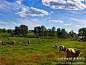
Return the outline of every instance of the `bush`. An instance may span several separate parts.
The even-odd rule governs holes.
[[[37,35],[30,35],[28,34],[24,36],[27,36],[25,37],[32,38],[37,38]]]
[[[1,33],[0,36],[3,37],[11,37],[11,34],[9,33]]]

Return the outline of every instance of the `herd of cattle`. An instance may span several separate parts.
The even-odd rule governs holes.
[[[6,43],[9,44],[15,44],[16,40],[15,40],[10,43]],[[0,45],[5,45],[3,43],[5,42],[1,41],[0,40]],[[27,41],[28,45],[30,45],[30,41]],[[10,38],[7,39],[10,40]],[[20,44],[20,42],[17,43]],[[24,43],[24,42],[23,41],[23,43]]]
[[[76,62],[76,58],[81,55],[80,54],[81,51],[80,50],[71,48],[67,48],[64,46],[60,46],[59,49],[59,54],[61,50],[62,51],[66,52],[67,63],[70,57],[71,59],[72,57],[72,62],[74,57]],[[11,41],[13,42],[8,44],[15,44],[16,40],[15,40],[13,41]],[[2,41],[0,41],[0,43],[2,46],[4,42]],[[30,45],[30,41],[26,42],[29,44],[27,45]],[[57,48],[58,47],[55,43],[55,47]],[[10,38],[7,39],[10,40]],[[45,42],[45,40],[42,41]],[[17,43],[20,44],[20,42]]]

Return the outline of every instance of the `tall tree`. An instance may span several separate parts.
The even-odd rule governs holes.
[[[15,35],[19,35],[20,33],[20,28],[17,26],[15,26]]]
[[[24,25],[20,25],[20,27],[16,26],[15,27],[15,35],[19,35],[22,34],[23,35],[28,33],[28,26]]]
[[[60,27],[59,29],[58,27],[57,32],[58,37],[62,37],[61,36],[62,33]]]
[[[78,34],[79,32],[79,36],[86,36],[86,28],[82,28],[80,30],[79,28]]]
[[[44,36],[44,32],[46,28],[44,28],[46,27],[42,25],[41,28],[41,35]]]
[[[73,39],[74,35],[74,31],[72,29],[69,33],[69,34]]]
[[[38,27],[34,27],[34,34],[38,33],[40,36],[41,28],[40,26],[36,26]]]
[[[48,32],[49,36],[52,36],[52,30],[50,29],[48,29]]]
[[[65,38],[65,29],[62,29],[62,33],[61,37],[64,38]]]
[[[44,36],[48,36],[49,34],[48,35],[48,31],[49,30],[45,29],[44,34]]]
[[[52,36],[54,37],[58,36],[57,35],[55,31],[55,27],[52,27]]]
[[[20,33],[23,35],[28,33],[28,26],[24,25],[21,25],[20,28]]]

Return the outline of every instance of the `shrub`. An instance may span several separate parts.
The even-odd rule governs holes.
[[[9,33],[1,33],[0,36],[3,37],[11,37],[11,34]]]
[[[27,34],[26,37],[31,38],[37,38],[37,35],[31,35]]]

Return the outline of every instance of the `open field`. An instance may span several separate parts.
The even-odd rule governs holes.
[[[78,63],[81,62],[83,62],[84,65],[86,65],[86,42],[84,41],[71,41],[71,39],[66,39],[54,38],[50,39],[52,38],[44,38],[46,39],[40,38],[31,38],[15,37],[9,37],[10,39],[9,41],[7,37],[1,37],[0,41],[1,40],[3,40],[5,45],[0,45],[0,65],[32,65],[30,64],[35,65],[39,65],[37,64],[41,65],[44,64],[51,65],[55,65],[55,63],[58,65],[59,65],[59,62],[64,63],[68,62],[67,61],[60,58],[63,58],[61,57],[66,58],[66,52],[61,51],[59,54],[59,46],[63,45],[67,47],[68,48],[73,48],[80,49],[82,51],[79,57],[77,57],[82,59],[76,59],[76,62],[77,62],[76,65],[82,65],[82,64]],[[12,45],[6,43],[11,43],[12,40],[16,40],[16,41],[15,45]],[[27,43],[27,41],[30,41],[31,42],[29,46]],[[55,48],[55,44],[59,45],[58,46],[58,48]],[[73,60],[73,64],[75,61],[75,60]],[[71,61],[70,59],[69,64]],[[45,42],[42,41],[45,40]],[[20,42],[20,44],[17,43]],[[59,59],[61,60],[58,60]]]

